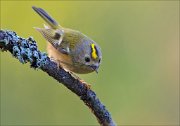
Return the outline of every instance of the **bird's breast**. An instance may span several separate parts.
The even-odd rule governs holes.
[[[59,62],[59,64],[67,69],[70,69],[67,67],[69,67],[73,64],[72,61],[72,57],[70,55],[66,54],[64,54],[59,51],[55,48],[49,43],[47,43],[47,49],[48,55],[51,59],[52,58],[57,62]],[[67,65],[68,64],[70,65]]]

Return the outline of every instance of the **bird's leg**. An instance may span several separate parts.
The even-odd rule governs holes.
[[[86,86],[87,89],[91,89],[91,84],[88,83],[81,79],[79,81]]]
[[[69,72],[75,79],[79,80],[82,84],[86,86],[87,89],[91,89],[91,84],[89,84],[80,78],[75,74],[73,72],[69,71]]]
[[[50,60],[56,63],[57,65],[58,70],[59,69],[61,65],[60,64],[59,60],[56,59],[52,57],[50,57]]]

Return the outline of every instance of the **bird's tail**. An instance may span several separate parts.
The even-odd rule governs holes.
[[[60,25],[49,15],[46,11],[41,8],[40,8],[33,6],[32,5],[33,10],[39,14],[50,26],[51,28],[56,29],[60,27]]]

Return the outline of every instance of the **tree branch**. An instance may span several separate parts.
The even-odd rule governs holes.
[[[15,32],[6,30],[0,30],[0,47],[1,51],[8,51],[23,64],[29,62],[32,68],[38,68],[42,70],[55,79],[60,83],[61,83],[69,89],[78,96],[79,96],[82,101],[90,108],[96,117],[100,125],[105,126],[114,126],[116,125],[112,119],[111,115],[105,107],[96,96],[95,92],[90,89],[84,84],[79,80],[75,78],[68,72],[67,72],[62,68],[57,68],[57,64],[55,62],[51,61],[49,57],[44,53],[43,53],[38,50],[36,41],[31,37],[27,38],[29,39],[25,39],[23,38],[18,36]]]

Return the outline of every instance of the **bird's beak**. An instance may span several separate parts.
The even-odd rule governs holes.
[[[90,67],[97,73],[98,73],[98,70],[99,66],[91,65]]]
[[[98,69],[97,69],[95,71],[98,75]]]

